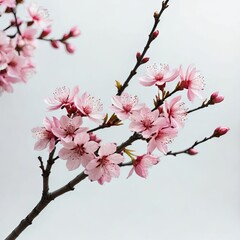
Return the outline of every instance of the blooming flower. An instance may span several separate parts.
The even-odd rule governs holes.
[[[101,185],[105,182],[110,182],[113,176],[114,177],[118,177],[120,173],[120,167],[117,165],[122,162],[123,162],[124,158],[121,154],[114,153],[116,152],[116,145],[112,143],[109,143],[102,145],[99,150],[98,153],[99,156],[90,161],[86,167],[85,173],[88,174],[89,179],[93,181],[98,181]]]
[[[152,166],[153,165],[157,164],[159,161],[159,157],[149,154],[144,154],[146,155],[138,156],[135,161],[134,159],[133,166],[133,167],[130,171],[128,176],[129,178],[132,174],[134,170],[138,176],[139,175],[141,177],[146,178],[148,174],[148,168]]]
[[[149,137],[156,131],[157,131],[159,122],[159,114],[158,110],[153,111],[153,112],[147,107],[143,107],[143,108],[139,110],[139,111],[132,114],[130,118],[131,122],[129,126],[130,131],[134,131],[142,134],[144,138],[148,138]]]
[[[162,115],[168,119],[172,127],[183,127],[185,118],[187,114],[187,110],[184,107],[184,103],[179,102],[181,98],[181,96],[177,96],[170,101],[170,103],[166,101],[164,106]]]
[[[64,160],[67,160],[66,167],[67,165],[68,170],[72,171],[79,167],[81,164],[85,167],[88,163],[91,160],[95,158],[94,153],[98,148],[99,147],[98,143],[97,143],[93,141],[89,141],[90,139],[89,135],[85,132],[80,132],[82,133],[79,133],[75,136],[74,141],[68,142],[66,142],[62,140],[61,143],[63,144],[63,148],[59,150],[59,157]]]
[[[153,66],[149,66],[147,69],[148,72],[146,76],[140,78],[140,83],[144,86],[150,86],[154,85],[159,86],[163,85],[167,82],[168,82],[172,81],[178,77],[179,73],[178,69],[169,70],[171,69],[168,67],[170,66],[161,64],[160,67],[160,69],[155,63]]]
[[[48,110],[55,110],[61,108],[63,108],[69,105],[74,102],[73,101],[74,97],[78,94],[79,90],[80,89],[76,86],[70,93],[70,89],[64,86],[65,87],[61,87],[57,88],[53,94],[55,96],[52,98],[47,98],[44,100],[46,104],[47,104],[51,107],[48,107]]]
[[[31,3],[29,7],[27,9],[30,16],[33,22],[35,23],[40,27],[44,29],[49,27],[51,23],[51,20],[48,19],[49,15],[47,9],[42,8],[44,7],[40,7],[35,3]]]
[[[167,145],[177,134],[177,128],[174,128],[169,125],[169,120],[163,117],[162,117],[158,119],[160,119],[158,131],[153,135],[148,143],[148,152],[151,153],[153,152],[156,147],[159,151],[160,151],[165,154],[167,153]]]
[[[39,140],[35,143],[34,148],[34,150],[42,150],[46,148],[49,144],[49,153],[50,151],[51,153],[55,146],[56,137],[53,133],[51,129],[57,125],[57,120],[54,116],[52,121],[46,117],[43,122],[44,127],[37,127],[32,129],[33,137],[37,138]]]
[[[58,127],[53,127],[52,131],[54,134],[54,135],[67,142],[72,141],[73,139],[76,135],[77,134],[84,131],[87,131],[87,128],[80,127],[80,126],[82,123],[82,117],[78,116],[74,117],[75,118],[70,118],[64,115],[60,118],[59,124],[58,122]]]
[[[188,91],[187,95],[189,100],[192,101],[194,100],[195,96],[197,96],[200,98],[202,98],[202,91],[204,88],[204,82],[202,77],[200,76],[199,71],[195,70],[197,69],[191,65],[189,65],[187,69],[185,76],[183,72],[182,66],[180,66],[179,73],[181,81],[181,86],[184,88],[188,89]]]
[[[123,120],[128,119],[129,116],[133,113],[140,110],[143,106],[143,105],[138,104],[138,97],[136,96],[132,96],[124,92],[121,96],[113,96],[111,100],[113,105],[111,108],[115,113],[120,120]]]
[[[100,100],[96,99],[90,95],[86,92],[80,97],[82,98],[75,97],[74,101],[75,105],[80,112],[82,116],[86,116],[90,119],[95,122],[100,122],[98,121],[104,118],[104,114],[100,113],[101,112],[103,108],[101,102],[100,104]]]

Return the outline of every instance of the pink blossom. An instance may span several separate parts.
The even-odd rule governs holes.
[[[33,55],[33,53],[36,48],[36,39],[37,29],[31,28],[26,28],[22,33],[22,35],[18,35],[17,42],[17,47],[21,52],[22,55],[26,57],[32,57]]]
[[[162,115],[166,118],[169,119],[171,126],[176,127],[183,127],[185,118],[186,118],[187,112],[186,108],[184,108],[184,103],[179,102],[181,98],[181,96],[177,96],[170,101],[170,103],[166,101],[164,106]]]
[[[202,77],[200,76],[199,71],[195,70],[197,69],[191,65],[188,66],[185,76],[183,72],[182,66],[180,66],[179,73],[181,81],[180,85],[184,88],[188,89],[188,91],[187,95],[189,100],[192,101],[194,100],[195,96],[197,96],[200,98],[202,98],[202,91],[204,88],[204,82]]]
[[[11,8],[15,8],[16,6],[16,0],[0,0],[0,5],[5,5],[7,7]]]
[[[47,98],[44,100],[46,104],[47,104],[51,107],[48,107],[48,110],[55,110],[61,108],[63,108],[67,106],[72,104],[73,102],[74,97],[78,94],[79,90],[80,89],[76,86],[70,93],[70,89],[64,86],[65,87],[61,87],[57,88],[53,94],[54,95],[53,98]]]
[[[98,153],[99,156],[90,161],[86,167],[86,171],[85,169],[86,174],[88,174],[90,180],[95,181],[97,180],[101,185],[105,182],[110,182],[113,176],[114,177],[118,177],[120,173],[120,167],[117,165],[122,162],[123,162],[124,158],[121,154],[114,153],[116,152],[116,145],[112,143],[109,143],[102,145],[99,150]]]
[[[29,7],[27,9],[30,16],[33,22],[37,24],[40,27],[44,29],[47,28],[49,28],[51,24],[51,19],[50,21],[48,17],[49,17],[48,10],[43,8],[44,7],[40,7],[35,3],[31,3]]]
[[[33,137],[37,138],[39,140],[35,143],[34,148],[34,150],[42,150],[46,148],[49,144],[49,152],[52,152],[53,148],[54,150],[56,139],[57,139],[55,135],[53,134],[52,129],[54,127],[58,124],[55,117],[53,117],[53,121],[52,121],[46,117],[43,122],[44,127],[37,127],[32,129]]]
[[[55,134],[54,135],[67,142],[72,141],[73,139],[76,135],[77,134],[84,131],[87,131],[87,128],[80,127],[80,126],[82,123],[82,117],[78,116],[74,117],[75,118],[70,118],[64,115],[60,118],[60,121],[56,120],[58,121],[58,127],[54,127],[51,131]]]
[[[152,166],[152,165],[156,165],[159,161],[159,157],[149,154],[144,154],[146,155],[138,156],[135,161],[134,159],[133,166],[133,167],[130,171],[128,176],[129,178],[132,174],[134,170],[135,171],[137,175],[141,176],[139,177],[147,178],[148,174],[148,168]]]
[[[95,158],[94,152],[98,149],[99,145],[95,142],[93,141],[89,141],[90,139],[89,135],[85,132],[80,132],[82,133],[79,133],[75,136],[74,141],[68,142],[66,142],[62,140],[61,143],[63,144],[63,148],[59,150],[59,157],[64,160],[68,160],[67,161],[66,165],[69,171],[74,170],[80,166],[81,164],[85,167],[89,162],[91,160]]]
[[[168,82],[172,81],[178,77],[179,73],[178,69],[176,69],[170,70],[169,66],[164,64],[161,64],[159,68],[155,63],[153,66],[149,66],[147,69],[147,73],[148,72],[146,76],[140,78],[140,83],[144,86],[150,86],[154,85],[159,86],[163,85],[167,82]]]
[[[147,107],[143,107],[143,108],[139,110],[139,111],[132,114],[130,118],[131,122],[129,126],[130,131],[134,131],[142,134],[144,138],[148,138],[156,131],[157,131],[159,123],[159,114],[158,110],[153,111],[153,112]]]
[[[138,97],[136,96],[132,96],[124,92],[121,96],[113,96],[111,100],[113,105],[111,108],[115,113],[120,120],[124,120],[129,118],[129,116],[135,112],[140,110],[143,106],[138,104]]]
[[[153,152],[155,148],[156,148],[163,153],[166,154],[168,150],[167,149],[167,144],[171,142],[171,141],[177,134],[177,128],[172,128],[169,124],[169,122],[167,118],[161,117],[160,119],[158,131],[153,135],[148,143],[148,152],[151,153]]]
[[[95,122],[98,122],[104,118],[104,114],[100,113],[101,112],[103,108],[101,102],[100,104],[100,100],[96,99],[90,95],[86,92],[79,98],[80,97],[75,97],[74,101],[75,105],[80,112],[82,116],[86,116],[90,119]]]

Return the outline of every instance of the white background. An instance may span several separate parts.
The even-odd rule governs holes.
[[[236,240],[240,239],[240,164],[239,151],[240,129],[239,92],[240,26],[239,1],[208,0],[170,0],[170,6],[165,12],[159,25],[160,33],[158,38],[152,45],[148,53],[151,58],[148,65],[155,63],[167,63],[172,67],[178,67],[181,63],[185,68],[190,64],[195,64],[205,78],[206,85],[205,92],[206,97],[217,90],[225,97],[225,102],[191,114],[186,121],[186,127],[180,132],[178,137],[169,148],[173,150],[181,150],[189,146],[196,140],[209,136],[217,126],[227,126],[232,129],[227,135],[219,139],[215,139],[197,147],[199,154],[193,157],[185,155],[174,157],[163,157],[158,165],[150,169],[149,179],[145,180],[134,175],[130,179],[126,179],[129,169],[123,169],[120,178],[102,186],[86,180],[76,187],[75,191],[64,195],[50,204],[47,208],[19,238],[23,240],[40,240],[44,239],[71,240],[147,240]],[[0,170],[0,239],[4,239],[27,213],[33,208],[40,198],[41,192],[41,174],[36,156],[40,155],[47,157],[45,151],[39,153],[33,150],[34,140],[31,135],[31,128],[41,125],[42,119],[53,114],[46,111],[43,99],[52,94],[56,87],[65,85],[71,88],[79,84],[82,93],[86,91],[101,99],[107,112],[110,104],[110,97],[116,93],[114,80],[124,81],[135,62],[135,53],[142,50],[153,22],[153,12],[161,8],[161,0],[72,0],[66,1],[50,0],[41,0],[40,4],[48,9],[53,20],[53,36],[59,36],[76,24],[83,34],[72,42],[77,48],[76,55],[67,55],[64,49],[54,51],[48,44],[41,42],[35,55],[37,66],[37,74],[30,79],[28,83],[15,85],[14,94],[2,94],[0,102],[1,115],[0,122],[0,149],[1,153]],[[61,186],[78,174],[79,170],[68,172],[64,161],[60,160],[54,165],[51,181],[51,191]],[[142,66],[137,76],[132,80],[128,92],[139,94],[141,100],[151,103],[155,91],[138,85],[138,77],[145,73],[145,66]],[[120,143],[129,136],[128,129],[110,130],[98,132],[105,141],[113,141]],[[144,153],[144,146],[135,144],[138,153]],[[195,107],[202,103],[199,99],[188,107]]]

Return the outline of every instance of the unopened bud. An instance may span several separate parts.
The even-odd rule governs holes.
[[[214,131],[213,136],[215,137],[219,137],[226,134],[230,129],[225,127],[217,127]]]
[[[219,95],[218,92],[215,92],[211,95],[210,100],[210,104],[214,104],[222,102],[224,99],[224,97]]]
[[[158,18],[159,14],[157,11],[155,11],[153,16],[154,16],[155,19]]]
[[[136,59],[139,60],[141,56],[141,54],[142,53],[138,52],[136,54]]]
[[[73,54],[75,51],[75,49],[71,44],[67,43],[66,42],[65,46],[68,53]]]
[[[71,28],[70,33],[69,35],[73,37],[76,37],[80,35],[80,31],[77,26],[73,26],[75,27]]]
[[[143,64],[149,61],[149,57],[146,57],[142,59],[141,63]]]
[[[51,43],[52,47],[57,49],[58,47],[59,49],[59,42],[55,40],[52,40]]]
[[[153,32],[152,37],[153,41],[159,34],[159,30],[157,30]]]
[[[190,149],[186,152],[190,155],[194,155],[198,154],[198,151],[196,149],[192,148]]]
[[[39,38],[43,38],[47,36],[51,33],[52,29],[50,27],[45,29],[44,29],[41,34]]]

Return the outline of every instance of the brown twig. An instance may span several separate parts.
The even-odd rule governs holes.
[[[165,9],[167,9],[169,0],[167,0],[162,2],[162,6],[160,12],[154,14],[154,20],[155,18],[154,24],[152,28],[148,37],[148,40],[142,52],[137,60],[137,61],[133,69],[131,70],[129,75],[126,80],[121,87],[121,88],[118,89],[117,95],[120,96],[128,85],[133,76],[137,73],[138,66],[139,67],[142,63],[142,61],[150,46],[152,41],[155,39],[153,34],[157,27],[159,22],[160,22],[160,18]]]
[[[189,154],[191,155],[189,151],[198,145],[211,139],[216,136],[213,135],[215,134],[211,135],[210,137],[206,137],[202,140],[201,141],[197,141],[190,147],[184,150],[175,152],[169,151],[170,152],[166,153],[166,157],[168,155],[178,156],[177,155],[185,153],[185,154]]]

